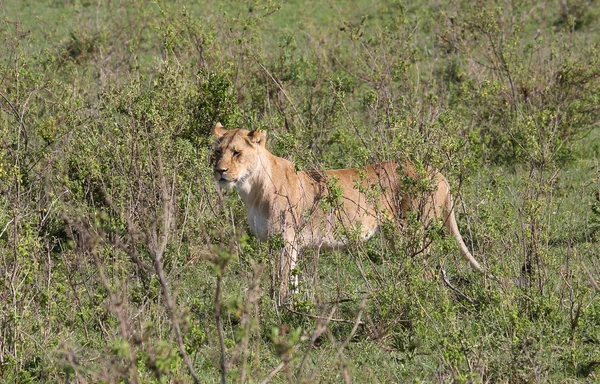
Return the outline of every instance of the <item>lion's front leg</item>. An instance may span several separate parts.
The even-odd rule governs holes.
[[[281,253],[277,263],[277,271],[279,287],[278,304],[282,305],[289,299],[290,289],[291,284],[291,292],[294,292],[298,287],[298,275],[291,276],[291,273],[296,266],[298,254],[298,244],[292,239],[285,239],[285,245]]]

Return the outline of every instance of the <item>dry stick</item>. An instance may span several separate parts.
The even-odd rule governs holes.
[[[596,197],[600,203],[600,165],[597,158],[596,158],[595,162],[596,167],[597,179],[598,192]]]
[[[180,230],[181,234],[179,242],[180,243],[177,252],[179,254],[184,243],[183,238],[184,240],[186,226],[190,207],[190,200],[192,185],[193,182],[191,181],[188,186],[188,190],[186,194],[186,203],[185,205],[183,221]]]
[[[584,270],[588,276],[589,281],[596,291],[600,293],[600,284],[596,281],[594,277],[580,256],[580,262]]]
[[[361,318],[365,308],[366,298],[361,301],[359,312],[354,323],[354,325],[349,335],[344,341],[341,346],[336,349],[338,349],[337,356],[343,361],[344,359],[343,351],[354,335],[358,328],[361,323]],[[343,362],[342,367],[342,375],[346,383],[350,383],[351,381],[350,376],[347,369],[347,363]],[[333,338],[333,336],[330,331],[330,337]]]
[[[125,341],[129,342],[129,330],[127,326],[128,321],[120,304],[122,301],[116,297],[107,278],[102,264],[98,256],[96,249],[96,241],[102,240],[100,236],[91,233],[84,223],[80,222],[75,222],[63,212],[63,219],[66,223],[67,236],[75,241],[75,237],[72,232],[71,227],[75,227],[80,233],[81,237],[80,242],[80,246],[88,249],[92,256],[100,278],[101,283],[106,290],[109,296],[109,308],[117,318],[119,329],[122,336]],[[136,383],[140,382],[136,366],[135,352],[133,348],[129,348],[129,365],[128,369],[132,382]]]
[[[136,264],[140,268],[153,273],[154,268],[140,259],[138,255],[137,247],[134,243],[137,236],[137,231],[129,214],[123,214],[129,239],[128,244],[123,244],[118,238],[115,240],[113,245],[125,252]],[[103,180],[102,183],[102,190],[104,201],[113,211],[116,215],[120,215],[120,212],[110,196]]]
[[[178,315],[176,309],[163,268],[163,255],[167,245],[169,232],[171,227],[171,221],[173,217],[172,206],[172,199],[169,195],[165,178],[161,155],[159,152],[158,160],[161,188],[161,199],[163,203],[162,234],[158,235],[158,230],[152,233],[148,233],[148,243],[153,260],[153,265],[158,276],[168,312],[175,331],[177,340],[181,355],[195,383],[199,383],[198,379],[190,359],[185,348]]]
[[[215,308],[215,316],[218,332],[219,343],[220,347],[221,359],[220,366],[221,364],[221,383],[224,384],[226,383],[226,351],[224,341],[224,334],[221,316],[221,301],[220,303],[221,289],[222,277],[221,275],[222,271],[220,271],[217,276],[217,279],[215,293],[215,300],[214,304]]]
[[[342,349],[336,346],[337,352],[337,357],[340,361],[340,365],[341,375],[345,383],[347,384],[351,383],[351,379],[350,375],[348,371],[348,365]],[[338,342],[329,328],[327,330],[327,335],[331,343],[335,346]]]
[[[587,274],[590,281],[590,282],[593,286],[597,292],[600,292],[600,286],[592,274],[583,261],[583,260],[580,255],[579,260]],[[598,176],[597,179],[597,184],[598,188],[597,195],[596,197],[600,203],[600,167],[598,161],[598,159],[595,160],[596,164],[596,172]]]
[[[174,303],[169,290],[162,265],[162,256],[159,261],[159,257],[154,259],[154,264],[160,283],[163,294],[165,299],[165,303],[175,330],[178,344],[182,357],[195,383],[199,383],[199,382],[191,361],[186,351],[181,330]]]
[[[260,384],[265,384],[270,382],[273,377],[287,365],[287,361],[282,361],[275,369],[271,371],[267,377],[262,381],[261,380]]]
[[[349,324],[354,324],[354,320],[339,319],[314,315],[297,311],[285,305],[281,306],[291,313],[314,319],[319,320],[326,320],[332,322],[344,323]]]
[[[244,326],[244,335],[242,345],[242,365],[240,382],[244,384],[246,380],[246,374],[248,354],[248,347],[250,335],[251,317],[250,312],[253,307],[256,308],[260,295],[260,276],[265,266],[259,264],[254,266],[253,267],[252,277],[247,295],[247,303],[244,312],[244,318],[242,322]]]
[[[2,237],[2,236],[8,228],[13,221],[14,221],[14,217],[12,218],[11,218],[5,226],[1,232],[0,230],[0,237]]]
[[[318,320],[315,328],[311,336],[310,342],[306,352],[296,372],[296,376],[299,381],[301,371],[316,341],[322,334],[327,329],[328,325],[332,318],[332,317],[337,309],[337,306],[333,306],[331,311],[328,317],[317,317]]]
[[[112,312],[116,315],[122,337],[129,343],[129,331],[127,325],[127,320],[124,312],[122,308],[119,304],[119,301],[115,295],[105,274],[103,266],[99,258],[94,244],[90,244],[91,252],[102,283],[109,295],[110,305]],[[136,383],[140,382],[136,365],[136,353],[133,348],[129,348],[129,364],[128,371],[131,376],[132,382]]]
[[[367,298],[364,298],[361,302],[359,309],[359,312],[356,319],[354,323],[354,325],[350,333],[344,342],[342,346],[342,349],[344,349],[357,331],[359,325],[362,324],[361,318],[364,311]]]
[[[471,223],[469,217],[467,214],[466,206],[464,200],[461,195],[460,203],[461,201],[461,206],[463,210],[463,216],[465,217],[469,234],[469,240],[471,248],[470,251],[474,252],[473,236],[472,231]],[[460,190],[460,186],[459,184],[459,188]],[[453,205],[455,205],[454,202]]]

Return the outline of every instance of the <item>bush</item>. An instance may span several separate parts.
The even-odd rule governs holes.
[[[0,56],[0,300],[6,304],[0,311],[0,376],[5,381],[145,382],[192,381],[362,381],[366,382],[441,381],[497,381],[526,382],[592,380],[598,377],[598,155],[599,63],[595,7],[589,2],[530,3],[414,2],[341,2],[319,8],[318,14],[306,3],[261,1],[181,5],[164,2],[77,2],[71,5],[5,4],[0,38],[6,54]],[[418,195],[431,189],[428,169],[438,169],[450,179],[462,234],[475,255],[492,273],[516,283],[506,288],[469,271],[439,222],[424,226],[418,214],[382,224],[382,233],[366,243],[358,241],[355,227],[340,231],[351,243],[344,251],[306,252],[298,265],[302,283],[291,308],[275,306],[274,267],[283,245],[280,235],[262,243],[248,233],[244,207],[236,193],[219,194],[214,185],[211,166],[212,128],[217,120],[226,126],[268,130],[270,151],[295,162],[298,169],[355,167],[389,159],[413,161],[422,178],[406,181],[406,189]],[[334,195],[323,203],[334,209],[340,202]]]

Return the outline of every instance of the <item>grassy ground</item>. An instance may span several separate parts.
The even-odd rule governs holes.
[[[600,376],[600,261],[600,129],[597,124],[600,101],[599,8],[592,2],[510,3],[359,1],[142,2],[143,1],[0,1],[0,252],[0,341],[0,382],[169,382],[263,382],[596,382]],[[300,263],[301,289],[291,309],[278,307],[272,299],[274,262],[282,244],[276,237],[261,244],[248,232],[243,204],[235,193],[218,196],[211,172],[212,127],[215,122],[268,131],[268,149],[304,168],[354,167],[393,157],[441,169],[453,186],[461,232],[474,254],[493,274],[518,282],[507,287],[472,272],[460,256],[453,241],[434,229],[424,232],[418,218],[408,219],[403,232],[391,224],[382,235],[339,252],[306,252]],[[426,252],[418,252],[426,234],[432,245]]]

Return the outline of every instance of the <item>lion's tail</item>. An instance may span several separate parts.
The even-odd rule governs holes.
[[[498,277],[486,272],[479,263],[473,256],[466,245],[459,231],[454,212],[453,200],[450,194],[448,194],[448,199],[446,202],[447,217],[445,223],[449,231],[456,240],[459,246],[461,256],[468,261],[472,268],[483,274],[497,281],[504,286],[508,286],[514,284],[509,280]]]
[[[458,224],[456,224],[456,217],[454,214],[454,204],[451,196],[448,192],[448,199],[446,202],[446,211],[448,216],[446,218],[446,226],[458,244],[461,256],[471,264],[471,267],[479,272],[484,274],[506,287],[514,284],[513,280],[510,280],[495,276],[490,273],[485,271],[473,256],[467,247],[458,229]]]
[[[449,196],[446,207],[448,214],[445,223],[450,233],[456,240],[459,246],[460,252],[462,257],[467,260],[472,267],[476,270],[481,273],[485,273],[484,270],[479,263],[473,256],[466,245],[459,231],[455,216],[452,198]]]

